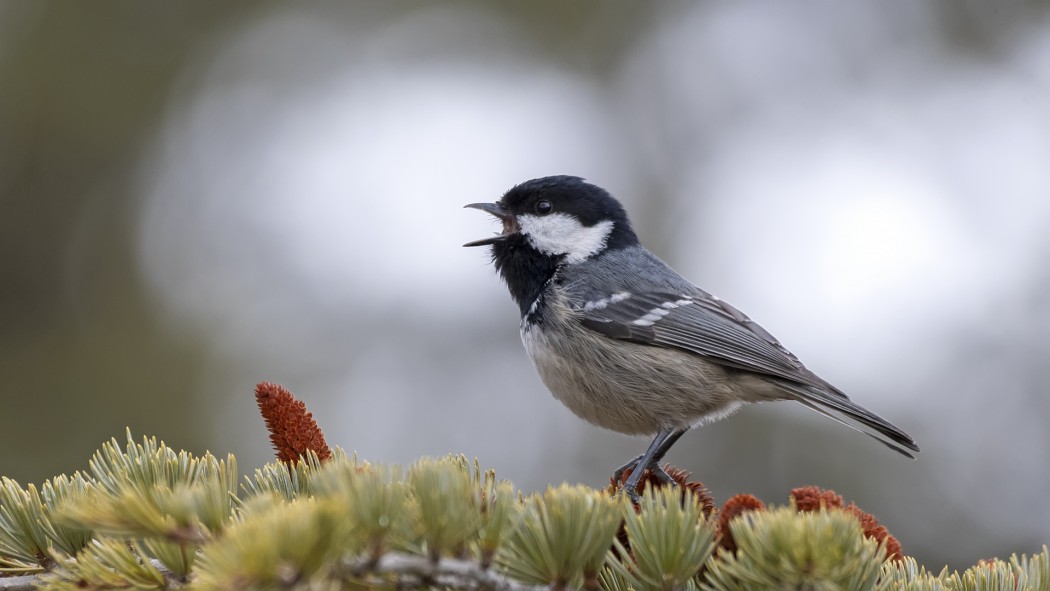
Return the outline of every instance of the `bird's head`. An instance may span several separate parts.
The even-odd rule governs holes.
[[[575,176],[550,176],[527,181],[508,190],[497,203],[475,203],[465,206],[488,212],[503,222],[502,232],[497,235],[468,243],[463,246],[480,246],[491,245],[494,264],[508,285],[513,296],[523,310],[534,300],[538,292],[559,266],[577,264],[608,251],[635,245],[638,241],[623,206],[604,190]]]
[[[475,203],[465,206],[488,212],[503,221],[503,232],[497,235],[468,243],[463,246],[492,245],[494,257],[511,256],[520,248],[528,248],[543,256],[568,264],[577,263],[608,250],[638,244],[625,211],[618,201],[603,189],[574,176],[550,176],[527,181],[512,188],[497,203]]]

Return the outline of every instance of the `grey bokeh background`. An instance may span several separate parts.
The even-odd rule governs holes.
[[[816,371],[916,437],[924,452],[912,463],[832,423],[786,403],[751,409],[683,438],[668,458],[711,486],[719,501],[743,490],[782,503],[790,487],[813,483],[835,489],[881,518],[914,556],[933,568],[1036,548],[1048,540],[1050,268],[1050,7],[1044,2],[862,0],[857,2],[478,2],[433,3],[0,2],[0,472],[26,482],[85,467],[90,451],[127,427],[194,451],[234,452],[245,470],[270,459],[265,432],[253,407],[252,386],[263,379],[281,382],[308,403],[331,441],[374,461],[407,462],[423,454],[467,453],[529,491],[563,479],[596,485],[646,444],[578,422],[543,390],[518,342],[516,310],[480,251],[458,246],[495,230],[492,222],[460,205],[495,198],[517,181],[558,172],[585,176],[622,197],[645,243],[692,279],[762,322]]]

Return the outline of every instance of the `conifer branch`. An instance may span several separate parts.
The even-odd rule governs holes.
[[[383,555],[377,560],[367,557],[352,559],[344,563],[345,572],[354,578],[362,578],[370,575],[393,575],[398,577],[397,589],[414,589],[436,587],[446,587],[454,589],[496,591],[549,591],[554,587],[547,585],[529,585],[515,581],[490,569],[485,569],[478,562],[446,558],[435,561],[423,556],[389,552]]]
[[[0,577],[0,591],[35,591],[38,580],[37,576],[33,575],[21,575],[23,576],[5,577]]]

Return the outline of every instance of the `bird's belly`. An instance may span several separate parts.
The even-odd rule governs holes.
[[[626,434],[651,434],[665,428],[680,429],[722,418],[740,406],[745,398],[730,374],[722,367],[699,357],[670,350],[619,341],[599,343],[604,337],[580,327],[580,332],[553,334],[522,328],[523,342],[545,386],[577,416],[595,425]]]

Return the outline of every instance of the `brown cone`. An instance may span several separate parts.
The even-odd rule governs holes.
[[[323,435],[312,415],[307,411],[304,403],[294,398],[291,393],[281,386],[270,382],[262,382],[257,385],[255,391],[258,406],[263,417],[279,461],[290,464],[296,461],[309,450],[313,451],[322,462],[329,459],[331,454]]]

